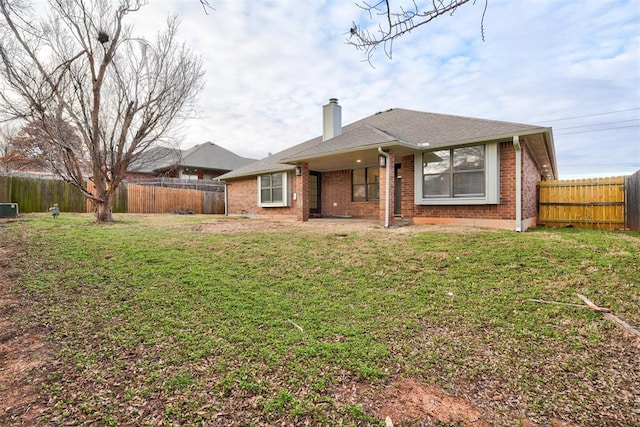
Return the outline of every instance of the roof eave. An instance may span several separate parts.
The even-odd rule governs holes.
[[[558,176],[557,165],[555,153],[555,147],[553,135],[550,127],[549,130],[546,134],[549,137],[544,139],[545,147],[551,164],[551,168],[553,173],[553,179],[557,180]]]
[[[231,179],[235,179],[251,177],[260,175],[280,172],[289,171],[294,169],[294,165],[281,164],[282,167],[251,171],[250,172],[242,173],[243,172],[237,173],[231,172],[220,176],[217,178],[223,181]]]
[[[419,150],[429,149],[429,147],[435,147],[433,148],[452,146],[473,144],[476,143],[490,141],[496,141],[510,139],[514,136],[524,136],[545,133],[550,133],[550,128],[546,128],[540,127],[542,128],[528,129],[530,130],[517,131],[501,134],[480,137],[478,138],[471,138],[464,140],[459,140],[441,143],[435,145],[418,147]]]
[[[347,148],[333,151],[306,156],[298,156],[300,157],[293,156],[285,158],[281,160],[282,163],[295,165],[297,163],[304,161],[312,160],[329,156],[354,153],[379,147],[386,148],[396,146],[401,146],[417,150],[421,148],[407,142],[398,140],[397,140],[380,143],[376,143]]]

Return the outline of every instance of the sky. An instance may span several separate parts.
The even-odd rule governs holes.
[[[481,31],[484,1],[462,5],[452,16],[443,16],[395,41],[391,60],[379,49],[368,63],[363,53],[346,44],[347,34],[353,22],[365,27],[378,25],[351,0],[209,0],[215,10],[204,11],[198,0],[154,0],[129,20],[137,34],[152,35],[164,26],[168,15],[177,14],[182,22],[179,37],[203,60],[207,80],[197,106],[197,115],[181,126],[182,148],[210,141],[247,158],[262,158],[322,134],[322,106],[331,98],[339,98],[344,125],[383,110],[399,108],[553,127],[559,179],[629,175],[640,169],[640,0],[592,0],[570,1],[546,0],[489,0],[484,22],[484,42]],[[396,5],[409,2],[391,1]]]

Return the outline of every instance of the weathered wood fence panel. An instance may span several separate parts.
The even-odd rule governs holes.
[[[173,213],[178,212],[203,213],[202,206],[202,192],[197,190],[179,189],[128,184],[127,187],[127,211],[130,213]]]
[[[225,201],[224,192],[212,192],[208,191],[206,192],[202,192],[203,200],[203,214],[225,214]]]
[[[224,214],[224,192],[207,192],[198,190],[151,186],[126,183],[120,185],[116,193],[116,199],[114,205],[114,212],[139,213],[179,213],[210,214]],[[93,212],[93,204],[88,199],[86,208],[86,212]],[[93,191],[93,187],[90,182],[89,191]]]
[[[18,203],[20,213],[45,212],[54,204],[58,204],[61,210],[65,212],[84,212],[85,208],[85,198],[77,188],[61,180],[46,178],[37,178],[14,176],[0,176],[0,202],[7,203]]]
[[[635,231],[640,231],[640,171],[637,171],[636,173],[630,176],[626,177],[625,185],[626,199],[626,227]]]
[[[625,229],[625,177],[610,177],[587,179],[552,181],[542,181],[538,183],[538,224],[547,226],[562,227],[571,226],[585,228],[610,229]]]

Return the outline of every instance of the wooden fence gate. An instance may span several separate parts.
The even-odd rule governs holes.
[[[542,181],[538,183],[538,224],[555,227],[572,227],[607,229],[625,229],[625,177],[611,177],[609,178],[601,178],[553,181]]]

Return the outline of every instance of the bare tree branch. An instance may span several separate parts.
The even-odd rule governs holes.
[[[202,6],[205,13],[206,14],[208,14],[208,10],[214,10],[214,9],[209,2],[209,0],[199,0]]]
[[[471,1],[469,0],[435,0],[418,2],[413,0],[409,6],[400,5],[396,9],[392,9],[390,0],[381,0],[374,3],[364,2],[355,4],[368,14],[370,19],[379,22],[376,29],[372,29],[358,25],[355,21],[350,29],[347,43],[364,52],[366,56],[366,60],[370,63],[376,49],[381,45],[386,56],[391,59],[395,40],[417,28],[426,24],[443,15],[448,14],[452,15],[459,7]],[[482,39],[484,42],[484,19],[488,5],[488,0],[484,0],[484,9],[480,26]],[[475,4],[477,0],[473,0],[472,4]]]

